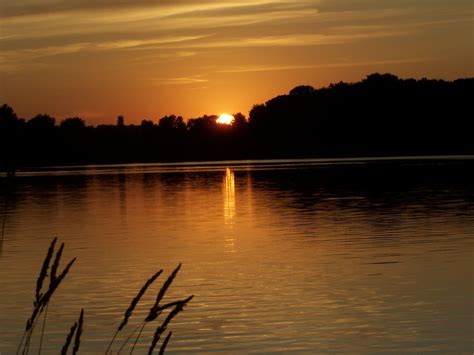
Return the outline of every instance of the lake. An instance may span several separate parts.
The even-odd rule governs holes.
[[[85,326],[81,351],[103,353],[131,300],[146,280],[160,268],[165,271],[139,305],[124,333],[128,334],[144,317],[167,275],[182,261],[183,265],[166,298],[172,301],[193,294],[194,298],[169,326],[173,333],[168,349],[169,353],[373,353],[472,353],[474,349],[474,157],[456,157],[369,159],[332,159],[116,165],[19,170],[15,181],[0,180],[2,191],[0,205],[6,218],[0,265],[0,354],[15,352],[32,309],[37,277],[50,242],[55,235],[65,245],[62,266],[74,256],[78,259],[50,303],[43,345],[44,353],[58,353],[72,324],[77,320],[81,308],[85,308]],[[157,323],[146,328],[136,350],[147,350]],[[36,352],[39,331],[30,345]]]

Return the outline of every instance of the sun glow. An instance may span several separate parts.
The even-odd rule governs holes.
[[[222,113],[216,121],[217,123],[222,124],[230,125],[233,123],[234,119],[235,118],[231,115],[224,113]]]

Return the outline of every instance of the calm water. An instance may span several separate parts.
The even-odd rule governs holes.
[[[181,261],[183,267],[169,294],[169,300],[194,294],[195,298],[170,326],[174,334],[168,349],[170,353],[255,352],[331,353],[436,352],[472,353],[474,333],[474,160],[470,158],[378,161],[373,160],[232,162],[179,165],[142,165],[57,168],[20,172],[5,202],[6,179],[2,179],[1,209],[7,206],[5,232],[0,260],[0,353],[7,354],[15,350],[32,307],[36,279],[52,235],[66,243],[64,257],[78,260],[50,304],[44,344],[48,353],[57,353],[82,307],[87,311],[82,350],[103,352],[131,299],[147,278],[161,267],[168,273]],[[155,295],[157,284],[141,304],[131,322],[130,330],[147,311]],[[146,350],[154,328],[145,328],[145,340],[138,344],[140,351]]]

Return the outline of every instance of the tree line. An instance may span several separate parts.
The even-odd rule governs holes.
[[[247,117],[240,113],[235,114],[234,123],[229,126],[216,123],[217,115],[206,115],[185,121],[182,117],[173,115],[163,117],[157,121],[143,120],[140,125],[128,124],[123,116],[118,116],[116,124],[90,126],[80,117],[67,118],[58,123],[55,118],[43,113],[27,120],[18,117],[12,108],[5,104],[0,107],[0,164],[2,169],[16,166],[175,161],[270,158],[298,158],[321,157],[456,154],[474,154],[472,99],[474,92],[474,78],[460,79],[452,81],[421,79],[401,79],[391,74],[374,73],[357,83],[342,82],[318,89],[308,86],[297,86],[287,94],[275,97],[263,104],[254,105]]]

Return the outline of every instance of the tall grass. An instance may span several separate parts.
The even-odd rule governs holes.
[[[167,291],[176,277],[182,265],[181,262],[171,273],[158,292],[154,303],[150,309],[147,315],[142,322],[138,324],[122,344],[118,350],[118,354],[128,345],[137,331],[139,330],[137,335],[131,347],[131,354],[134,350],[136,345],[141,338],[142,333],[146,326],[156,320],[161,315],[163,311],[169,308],[174,307],[174,308],[167,316],[161,325],[157,327],[149,349],[149,354],[151,354],[155,348],[160,338],[161,334],[165,331],[167,326],[176,315],[182,311],[184,307],[194,296],[190,296],[183,300],[178,300],[162,305],[160,303],[163,299]],[[133,311],[139,300],[144,294],[149,285],[155,281],[157,277],[153,277],[147,281],[138,294],[132,301],[131,305],[125,314],[125,317],[121,324],[127,324],[128,319],[127,315]],[[122,328],[119,327],[107,350],[107,353],[111,348],[112,344],[117,334]],[[163,350],[167,347],[165,343]],[[156,273],[161,275],[161,272]]]
[[[73,352],[72,350],[73,355],[77,354],[78,350],[79,350],[81,338],[83,327],[84,309],[82,309],[78,321],[74,323],[74,324],[71,328],[66,338],[65,344],[63,346],[61,351],[61,355],[66,355],[70,345],[71,345],[72,339],[74,335],[74,337]]]
[[[38,320],[44,311],[43,323],[39,343],[38,354],[41,353],[46,324],[47,312],[51,298],[70,270],[76,259],[74,257],[58,275],[58,270],[64,248],[63,242],[55,254],[56,238],[54,238],[49,247],[37,279],[32,312],[26,323],[25,329],[17,349],[17,354],[28,354],[32,337]],[[145,327],[158,319],[164,310],[171,309],[163,321],[157,327],[148,349],[148,354],[152,354],[157,346],[161,336],[166,330],[173,318],[177,316],[194,296],[190,296],[184,299],[170,302],[163,305],[161,303],[165,296],[167,291],[176,277],[182,265],[180,263],[170,274],[157,293],[155,300],[146,316],[132,331],[125,339],[119,349],[118,353],[131,344],[133,338],[130,353],[132,353],[140,340]],[[136,308],[148,289],[156,280],[162,274],[163,270],[159,270],[148,279],[140,289],[137,294],[131,301],[107,348],[104,353],[111,353],[114,342],[122,331],[126,327]],[[61,349],[61,354],[67,354],[71,346],[73,355],[78,353],[84,326],[84,309],[82,309],[78,320],[72,326]],[[169,332],[159,350],[159,354],[163,354],[173,333]],[[134,337],[138,330],[138,336]]]
[[[57,238],[54,238],[50,245],[43,263],[36,283],[35,296],[33,304],[33,309],[30,317],[26,323],[26,327],[17,350],[17,353],[27,354],[29,350],[31,339],[38,320],[43,311],[47,308],[54,293],[69,272],[76,259],[75,258],[70,261],[58,277],[57,274],[57,269],[58,269],[64,245],[63,243],[56,254],[55,259],[51,267],[51,271],[48,276],[48,271],[50,268],[51,260],[53,256]],[[41,350],[43,335],[46,323],[46,311],[43,323],[42,331],[40,339],[40,346],[37,352],[41,353]],[[44,290],[43,289],[44,284],[49,275],[49,281],[48,288]]]
[[[122,321],[118,327],[113,337],[106,350],[106,354],[109,351],[119,332],[127,325],[128,321],[132,314],[135,308],[142,297],[145,293],[147,289],[158,277],[164,270],[160,270],[153,275],[150,279],[148,279],[139,291],[136,297],[132,299],[129,307],[125,312],[124,317]]]

